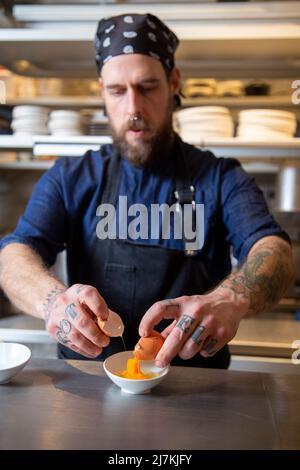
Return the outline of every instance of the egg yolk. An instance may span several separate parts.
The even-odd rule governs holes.
[[[153,330],[149,336],[140,338],[134,349],[133,354],[133,358],[127,359],[127,369],[117,374],[121,377],[131,379],[147,379],[152,378],[157,376],[159,374],[151,373],[145,374],[141,371],[140,364],[140,360],[154,360],[158,352],[164,343],[164,339],[162,335],[156,331]]]
[[[121,377],[131,379],[148,379],[157,376],[155,373],[145,374],[141,371],[140,366],[140,361],[136,358],[131,358],[127,360],[127,369],[118,374]]]

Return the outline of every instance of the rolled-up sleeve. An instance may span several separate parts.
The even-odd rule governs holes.
[[[51,266],[55,261],[57,254],[65,248],[66,236],[67,215],[65,207],[61,179],[62,166],[61,161],[57,161],[54,166],[43,175],[36,185],[31,196],[24,213],[20,218],[16,228],[13,233],[6,235],[0,242],[0,249],[12,243],[20,243],[29,246],[39,254],[47,265]]]
[[[221,190],[221,201],[223,222],[225,226],[227,235],[226,239],[230,243],[233,248],[233,256],[241,263],[244,261],[252,246],[260,239],[267,236],[276,235],[290,242],[289,236],[278,224],[270,213],[263,194],[257,185],[253,177],[250,177],[241,167],[238,161],[233,159],[224,159],[222,163]]]

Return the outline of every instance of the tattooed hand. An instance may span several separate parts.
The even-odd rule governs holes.
[[[109,312],[108,308],[103,298],[101,297],[96,288],[86,285],[76,284],[67,289],[58,286],[51,290],[47,296],[44,306],[44,315],[46,327],[51,336],[64,345],[82,355],[90,358],[94,358],[102,353],[102,348],[109,344],[109,338],[101,332],[95,322],[96,317],[106,320]]]
[[[205,357],[213,355],[218,351],[235,336],[241,319],[245,316],[262,312],[272,307],[281,297],[293,278],[294,271],[292,254],[290,245],[284,240],[275,236],[269,236],[261,239],[253,245],[244,264],[239,271],[228,276],[216,289],[205,295],[186,296],[155,303],[146,313],[142,319],[139,330],[140,336],[145,336],[163,319],[174,319],[173,323],[166,328],[162,333],[166,339],[156,358],[157,366],[165,367],[178,353],[183,359],[189,359],[199,352]]]
[[[203,357],[208,357],[214,354],[229,341],[233,338],[236,333],[241,317],[233,307],[232,303],[227,301],[223,296],[221,299],[218,293],[205,295],[185,296],[173,299],[160,301],[154,304],[145,314],[140,324],[139,333],[141,336],[145,336],[163,319],[175,319],[162,333],[166,339],[156,358],[156,365],[159,367],[165,367],[177,354],[184,359],[189,359],[199,352]]]

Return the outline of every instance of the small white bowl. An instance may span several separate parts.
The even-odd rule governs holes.
[[[162,368],[156,366],[153,361],[141,361],[141,370],[145,373],[154,373],[159,375],[149,379],[129,379],[118,376],[117,374],[127,369],[127,360],[133,357],[133,351],[124,351],[113,355],[106,359],[103,364],[104,369],[109,378],[118,386],[120,387],[123,392],[131,394],[141,394],[149,392],[153,388],[157,386],[167,375],[169,371],[169,366]]]
[[[30,359],[31,355],[31,350],[26,346],[22,344],[14,343],[8,343],[0,342],[0,384],[4,384],[7,383],[14,377],[23,369]]]

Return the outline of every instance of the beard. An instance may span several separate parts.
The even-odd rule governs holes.
[[[146,119],[139,115],[136,121],[128,120],[122,128],[118,131],[113,127],[112,122],[109,116],[109,123],[111,130],[114,145],[118,152],[135,166],[146,167],[152,166],[157,161],[161,160],[161,156],[166,154],[169,150],[173,141],[174,134],[172,120],[173,106],[173,98],[170,98],[166,111],[165,119],[159,128],[155,129]],[[135,144],[129,143],[126,139],[126,133],[131,130],[134,131],[150,131],[151,135],[148,139],[142,138],[136,138]]]

